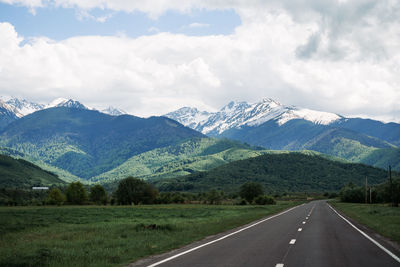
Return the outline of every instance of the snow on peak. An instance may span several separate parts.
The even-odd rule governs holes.
[[[289,121],[293,119],[302,119],[313,122],[315,124],[329,125],[330,124],[342,118],[342,117],[336,114],[332,113],[325,112],[312,110],[303,108],[304,109],[299,109],[295,108],[295,109],[289,111],[285,113],[279,118],[278,123],[280,125],[282,125]]]
[[[18,116],[16,117],[22,117],[42,109],[44,108],[44,105],[26,100],[25,99],[11,98],[6,103],[13,108],[14,113]]]
[[[72,99],[58,98],[54,100],[44,108],[61,107],[65,107],[83,109],[91,109],[82,104],[78,101]]]
[[[183,107],[175,111],[165,114],[164,116],[177,121],[182,124],[191,128],[196,129],[196,128],[200,122],[205,121],[211,116],[214,114],[206,111],[200,111],[196,108],[188,107]]]
[[[127,112],[126,112],[121,109],[116,108],[111,106],[108,107],[108,108],[101,110],[101,112],[109,115],[115,116],[124,115],[122,114],[127,114]]]
[[[214,135],[219,134],[227,130],[234,128],[240,128],[244,126],[248,126],[252,127],[260,125],[268,121],[272,120],[281,125],[282,125],[293,119],[302,119],[310,121],[316,124],[322,124],[327,125],[343,118],[336,114],[300,108],[285,106],[278,102],[270,98],[263,98],[260,102],[252,103],[231,101],[217,112],[213,113],[201,112],[194,108],[185,107],[165,115],[170,118],[174,119],[187,126],[206,134]],[[206,114],[204,117],[199,114]]]

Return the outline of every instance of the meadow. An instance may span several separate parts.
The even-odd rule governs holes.
[[[210,235],[231,229],[296,205],[296,202],[284,201],[276,205],[264,206],[202,205],[189,204],[183,205],[106,206],[68,206],[20,207],[0,207],[0,266],[96,266],[121,266],[150,255],[162,253],[185,245]]]
[[[339,210],[356,221],[368,227],[381,235],[386,237],[400,244],[400,208],[391,207],[387,204],[367,204],[351,203],[335,202],[331,202],[332,205]]]

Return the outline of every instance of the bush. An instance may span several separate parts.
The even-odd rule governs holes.
[[[361,203],[365,202],[365,189],[362,187],[356,187],[351,183],[341,189],[340,195],[340,199],[342,202]]]
[[[103,186],[98,184],[93,186],[90,189],[90,200],[95,203],[99,205],[99,204],[103,204],[106,205],[107,203],[107,194]]]
[[[52,205],[59,205],[63,204],[64,201],[65,203],[65,196],[64,196],[59,188],[53,188],[49,191],[48,196],[46,200],[46,203]]]
[[[263,195],[264,191],[263,187],[260,183],[252,182],[247,182],[241,186],[239,195],[248,202],[251,203],[254,199],[255,198],[261,195]]]
[[[259,196],[254,199],[254,202],[258,205],[272,205],[276,204],[276,202],[274,198],[272,196],[262,195],[263,196]]]
[[[158,191],[151,185],[140,179],[131,177],[129,177],[120,181],[115,195],[117,199],[118,204],[123,205],[129,205],[133,204],[138,205],[139,203],[144,204],[152,204],[158,195]]]
[[[82,204],[89,199],[88,198],[86,191],[81,182],[77,181],[79,182],[74,182],[70,184],[67,188],[66,193],[67,200],[69,203],[81,205]]]
[[[209,191],[206,196],[208,204],[221,204],[222,201],[224,196],[224,192],[223,191],[219,191],[215,189],[213,189]]]

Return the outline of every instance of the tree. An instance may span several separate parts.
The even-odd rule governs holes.
[[[51,205],[61,205],[64,201],[65,203],[65,196],[64,196],[59,188],[53,188],[49,191],[48,196],[46,202]]]
[[[221,191],[215,190],[217,189],[211,189],[207,194],[207,200],[209,204],[221,204],[222,198],[223,200],[224,193]]]
[[[100,204],[107,204],[107,194],[103,186],[98,184],[96,184],[90,188],[90,195],[89,197],[91,201],[99,205]]]
[[[157,196],[158,192],[153,186],[148,184],[144,181],[140,179],[131,177],[127,177],[119,182],[118,187],[116,193],[118,204],[127,205],[131,205],[133,202],[136,206],[140,203],[145,204],[152,204]]]
[[[69,203],[76,204],[83,204],[88,199],[86,191],[81,182],[77,181],[79,182],[74,182],[70,184],[67,188],[66,193],[67,200]]]
[[[250,203],[252,203],[253,199],[257,197],[258,196],[263,195],[264,191],[263,187],[260,183],[254,182],[247,182],[241,186],[240,189],[239,195],[244,199]]]

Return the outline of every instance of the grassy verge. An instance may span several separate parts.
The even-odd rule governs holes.
[[[0,266],[119,266],[153,254],[162,253],[172,249],[177,248],[209,235],[215,234],[247,223],[290,207],[297,203],[291,202],[280,202],[276,205],[270,206],[217,206],[195,205],[165,205],[128,207],[124,206],[112,207],[84,206],[48,207],[0,207]]]
[[[332,205],[339,210],[356,221],[368,227],[378,233],[400,244],[400,208],[394,208],[386,205],[378,204],[359,204],[351,203],[331,202]]]

